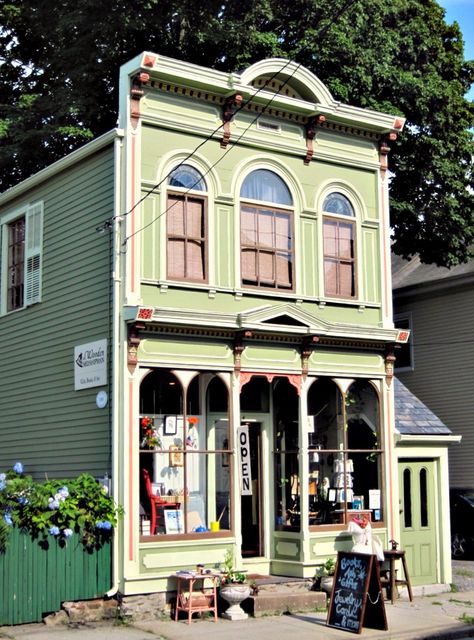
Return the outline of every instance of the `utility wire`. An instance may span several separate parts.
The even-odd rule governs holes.
[[[250,98],[235,109],[233,119],[241,111],[252,103],[256,96],[268,86],[291,63],[297,64],[291,73],[282,83],[279,88],[265,104],[262,109],[249,124],[237,139],[229,141],[229,145],[218,159],[201,175],[206,176],[234,147],[265,112],[281,91],[302,65],[303,64],[290,59],[269,78],[265,82]],[[96,228],[100,231],[110,228],[113,221],[118,218],[123,218],[129,215],[164,183],[174,171],[191,159],[197,151],[216,135],[225,123],[221,123],[184,158],[176,165],[126,212],[118,216],[111,217],[102,225]],[[322,28],[314,39],[318,38],[319,45],[327,32],[345,12],[349,10],[358,0],[347,0],[341,8],[332,16],[327,25]],[[139,228],[123,240],[122,245],[126,245],[131,238],[151,226],[178,203],[174,202],[164,211],[147,224]],[[200,180],[196,180],[182,195],[189,193]],[[309,43],[299,51],[300,55],[310,47]]]

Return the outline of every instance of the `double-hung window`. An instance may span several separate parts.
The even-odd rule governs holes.
[[[190,165],[182,164],[172,171],[169,177],[169,185],[166,214],[167,218],[167,278],[175,280],[183,280],[197,282],[207,282],[207,236],[206,213],[207,198],[205,196],[206,184],[200,172]]]
[[[355,220],[354,209],[347,197],[340,193],[334,192],[327,196],[324,201],[323,208],[324,215],[323,222],[324,266],[324,280],[325,296],[352,298],[356,297]]]
[[[241,277],[243,285],[265,288],[289,290],[293,289],[294,272],[293,211],[293,202],[290,191],[282,179],[272,171],[261,169],[252,172],[245,180],[241,189]]]
[[[1,226],[2,236],[2,258],[1,267],[2,271],[1,286],[2,291],[1,302],[2,313],[14,311],[41,301],[42,249],[43,203],[36,203],[25,208],[18,214],[7,217]]]

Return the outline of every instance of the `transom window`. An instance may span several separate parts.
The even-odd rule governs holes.
[[[242,285],[288,290],[293,288],[293,228],[292,211],[280,207],[292,207],[293,203],[290,191],[282,179],[272,171],[262,169],[252,172],[245,180],[241,189],[241,198],[256,203],[241,202],[241,263]],[[258,204],[259,201],[279,205],[278,207]]]
[[[169,186],[177,191],[169,191],[167,201],[167,277],[171,279],[203,282],[207,281],[207,235],[206,212],[207,200],[205,196],[194,192],[205,192],[207,188],[203,177],[198,170],[189,165],[183,164],[172,171],[169,177]],[[187,189],[183,194],[182,189]]]
[[[324,278],[325,294],[329,296],[351,298],[356,296],[355,259],[355,222],[343,220],[326,214],[334,214],[354,218],[354,210],[348,198],[341,193],[335,192],[327,196],[323,205],[324,214],[323,225],[324,267]]]

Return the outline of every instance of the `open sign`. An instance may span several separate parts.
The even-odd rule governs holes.
[[[241,495],[252,495],[252,486],[251,469],[250,454],[249,429],[248,425],[241,425],[237,431],[238,452],[240,469],[241,491],[240,490]]]

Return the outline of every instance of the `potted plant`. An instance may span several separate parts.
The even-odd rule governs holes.
[[[317,570],[315,574],[315,581],[317,588],[329,594],[331,593],[333,585],[335,571],[336,569],[336,561],[332,558],[328,558]]]
[[[240,605],[250,594],[250,587],[246,582],[246,577],[244,573],[234,568],[233,556],[232,552],[228,549],[221,570],[220,586],[219,591],[222,598],[230,605],[227,610],[223,613],[223,617],[230,620],[239,620],[247,618],[248,614],[243,611]]]

